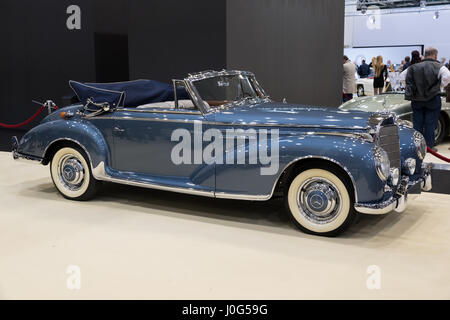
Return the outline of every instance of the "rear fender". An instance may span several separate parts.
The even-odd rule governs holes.
[[[42,163],[46,164],[50,161],[51,151],[55,144],[61,143],[65,141],[77,144],[86,152],[91,163],[92,168],[96,168],[101,163],[106,164],[110,164],[110,151],[106,142],[100,131],[93,124],[81,119],[75,120],[59,120],[42,123],[25,134],[19,143],[18,152],[22,154],[31,156],[42,159]]]

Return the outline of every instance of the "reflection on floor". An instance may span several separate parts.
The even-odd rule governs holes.
[[[337,299],[358,298],[383,299],[399,298],[450,299],[450,195],[424,194],[410,202],[408,210],[402,214],[392,213],[385,216],[360,216],[349,232],[338,238],[320,238],[301,233],[290,224],[280,200],[265,202],[247,202],[210,199],[118,185],[107,184],[97,199],[89,202],[74,202],[63,199],[53,187],[47,167],[14,162],[8,153],[0,153],[0,288],[0,298],[51,298],[74,299],[89,298],[210,299],[305,299],[316,298]],[[373,265],[379,266],[381,289],[368,290],[368,267]],[[76,284],[77,270],[80,271],[80,290],[71,290]]]

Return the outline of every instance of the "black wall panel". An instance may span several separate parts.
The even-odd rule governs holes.
[[[344,0],[227,0],[227,68],[246,69],[254,72],[263,86],[273,98],[278,99],[287,98],[288,102],[336,107],[340,104],[342,97],[342,60],[344,36]]]
[[[34,1],[30,0],[1,0],[0,5],[0,37],[1,41],[0,60],[0,122],[13,123],[21,122],[33,114],[39,106],[31,103],[32,99],[43,101],[47,99],[53,99],[56,103],[61,104],[63,96],[71,93],[68,83],[68,79],[81,79],[89,81],[95,80],[92,1],[86,0],[75,1],[81,8],[81,30],[69,30],[66,26],[66,21],[69,16],[66,12],[67,8],[74,1],[64,0],[53,1],[49,0]],[[34,121],[32,125],[25,127],[29,128],[39,122]]]
[[[134,79],[139,78],[149,78],[162,81],[169,81],[173,78],[184,78],[189,72],[196,72],[208,69],[222,69],[226,67],[226,0],[196,0],[190,1],[168,0],[156,1],[136,0],[130,2],[130,13],[129,36],[130,77]]]
[[[334,106],[338,105],[341,98],[343,29],[344,25],[344,0],[131,0],[39,0],[1,0],[0,5],[0,123],[17,123],[26,119],[36,111],[38,106],[31,103],[32,98],[39,101],[52,99],[59,105],[64,103],[63,97],[72,95],[67,80],[110,82],[144,78],[166,81],[184,77],[187,73],[210,69],[235,68],[252,70],[273,98],[281,99],[285,97],[291,102]],[[66,25],[68,5],[78,5],[81,10],[81,30],[69,30]],[[28,129],[37,124],[41,117],[23,129]],[[6,131],[0,128],[0,134]]]
[[[192,0],[186,1],[164,0],[138,1],[116,0],[112,1],[102,0],[1,0],[0,5],[0,37],[1,41],[0,60],[0,122],[13,124],[24,120],[34,113],[39,106],[31,103],[32,98],[39,101],[52,99],[59,105],[64,103],[63,97],[73,94],[68,85],[68,80],[110,82],[141,78],[147,78],[165,81],[184,76],[189,72],[211,69],[226,68],[225,0]],[[69,30],[66,26],[66,20],[71,15],[66,13],[67,7],[74,4],[81,8],[81,30]],[[23,129],[27,129],[37,124],[41,117]]]

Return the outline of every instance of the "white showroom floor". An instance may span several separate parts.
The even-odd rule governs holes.
[[[333,299],[393,299],[450,299],[450,195],[423,194],[409,204],[409,208],[403,214],[393,213],[383,216],[361,216],[348,232],[338,238],[324,238],[307,235],[298,231],[290,224],[279,200],[258,203],[210,199],[118,185],[107,184],[97,199],[84,203],[67,201],[58,194],[53,186],[47,167],[14,162],[9,153],[0,152],[0,299],[50,299],[117,298],[134,299]]]

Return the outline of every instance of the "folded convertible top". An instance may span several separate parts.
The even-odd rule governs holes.
[[[146,104],[159,102],[170,101],[174,101],[174,92],[172,85],[152,80],[138,80],[125,82],[107,83],[83,83],[70,80],[69,85],[83,104],[87,104],[87,98],[96,103],[109,103],[111,107],[135,107]],[[177,95],[178,99],[189,99],[185,88],[181,87],[177,87]]]

